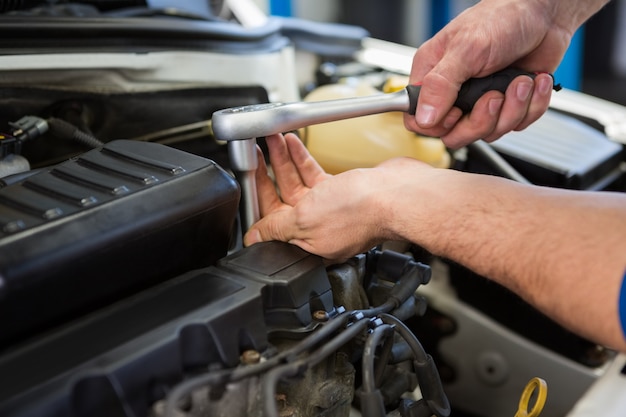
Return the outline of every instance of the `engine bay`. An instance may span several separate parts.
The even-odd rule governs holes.
[[[546,380],[550,388],[545,415],[579,417],[576,405],[602,398],[608,378],[613,387],[624,386],[623,356],[570,333],[503,288],[462,267],[404,242],[389,242],[339,264],[327,265],[324,260],[286,243],[272,242],[242,247],[241,188],[231,166],[227,146],[212,134],[211,115],[221,109],[252,104],[297,101],[319,87],[357,82],[379,92],[390,78],[398,76],[392,69],[354,61],[367,33],[359,28],[270,21],[262,28],[246,29],[220,16],[201,19],[162,10],[122,16],[101,10],[92,14],[56,5],[54,14],[0,13],[0,250],[0,416],[165,416],[427,416],[488,417],[514,414],[525,384],[535,376]],[[556,103],[539,124],[490,144],[437,153],[453,169],[511,177],[511,172],[543,186],[626,192],[623,145],[605,129]],[[352,125],[337,135],[370,137],[380,121]],[[299,133],[312,146],[315,132],[311,129]]]

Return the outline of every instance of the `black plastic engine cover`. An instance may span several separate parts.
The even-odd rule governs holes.
[[[47,417],[67,416],[82,417],[116,417],[147,416],[153,403],[163,398],[170,388],[188,375],[193,375],[213,364],[224,364],[231,367],[238,364],[240,353],[247,349],[263,350],[268,347],[261,300],[262,285],[226,274],[212,266],[184,274],[91,314],[20,348],[0,356],[0,373],[8,383],[0,385],[0,416],[30,416]]]
[[[189,270],[213,264],[227,253],[233,233],[240,194],[239,187],[232,177],[210,160],[158,144],[130,141],[114,141],[99,149],[94,150],[0,190],[0,349],[150,286]]]
[[[325,267],[321,258],[305,251],[294,245],[282,242],[263,242],[254,245],[243,251],[239,251],[219,261],[218,265],[225,270],[229,270],[241,277],[264,284],[262,295],[265,312],[265,319],[269,327],[276,329],[306,326],[312,322],[312,314],[315,310],[330,312],[333,308],[333,296]]]
[[[250,348],[263,353],[270,345],[271,323],[291,326],[291,337],[302,337],[312,331],[311,310],[332,309],[332,295],[322,259],[284,242],[264,242],[238,251],[212,266],[189,272],[92,313],[41,337],[0,355],[0,375],[9,376],[10,383],[0,384],[0,415],[4,417],[52,417],[63,416],[86,417],[117,417],[148,416],[155,402],[162,399],[179,382],[210,369],[235,368],[239,363],[241,354]]]

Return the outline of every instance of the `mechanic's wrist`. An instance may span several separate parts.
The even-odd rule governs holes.
[[[377,209],[380,214],[381,228],[387,239],[410,241],[420,245],[431,246],[437,246],[437,224],[445,214],[440,209],[446,199],[453,196],[448,195],[448,177],[454,174],[451,170],[433,168],[425,163],[409,158],[399,158],[386,162],[379,167],[380,171],[379,176],[385,187],[378,195],[372,197],[373,204],[378,204]]]
[[[552,21],[555,25],[564,29],[572,36],[580,26],[609,2],[611,0],[537,0],[542,3],[544,8],[550,15]]]

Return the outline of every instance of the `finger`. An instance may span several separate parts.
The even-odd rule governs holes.
[[[286,171],[286,172],[294,170],[293,163],[289,154],[283,134],[276,134],[265,137],[269,152],[269,161],[275,173]]]
[[[304,186],[297,168],[289,152],[285,138],[281,133],[277,135],[272,135],[266,138],[267,143],[270,155],[270,161],[282,199],[286,203],[293,206],[297,202],[301,195]]]
[[[267,167],[261,149],[257,146],[257,152],[259,163],[255,176],[256,176],[257,193],[258,197],[260,213],[262,217],[270,213],[282,204],[275,187],[274,183],[268,173]]]
[[[522,130],[524,129],[537,120],[546,112],[549,106],[553,85],[553,79],[551,75],[546,73],[547,74],[538,74],[535,79],[535,86],[527,113],[520,123],[516,126],[514,130]]]
[[[494,141],[503,135],[515,129],[527,115],[535,85],[533,79],[527,76],[521,76],[515,78],[508,87],[505,93],[505,99],[495,127],[491,133],[482,137],[485,141],[490,142]]]
[[[442,58],[432,69],[425,73],[423,77],[415,115],[411,117],[405,116],[404,121],[405,127],[409,130],[429,136],[438,137],[448,134],[462,116],[462,111],[454,106],[456,100],[462,84],[475,74],[465,63],[458,63],[454,58],[447,55]],[[423,66],[414,61],[412,72],[420,73]],[[459,56],[463,57],[466,52],[462,52]],[[420,51],[417,52],[416,61]]]
[[[295,223],[293,220],[293,209],[286,207],[285,209],[272,212],[260,220],[251,227],[244,236],[244,245],[249,246],[256,243],[275,240],[278,241],[288,242],[295,238]]]
[[[289,133],[284,136],[291,158],[297,169],[300,177],[304,184],[305,185],[310,188],[329,177],[329,176],[308,151],[302,141],[295,134]]]
[[[462,117],[456,125],[446,134],[441,136],[441,140],[449,147],[455,149],[459,148],[482,138],[490,135],[495,129],[500,112],[504,102],[504,94],[497,91],[489,91],[482,96],[476,103],[471,113]]]
[[[428,129],[434,127],[443,120],[452,107],[458,95],[460,83],[455,82],[438,73],[434,69],[424,77],[418,100],[415,116],[415,121],[419,129]]]
[[[431,128],[423,129],[425,128],[416,127],[414,116],[406,114],[404,116],[404,124],[407,130],[413,131],[425,136],[434,137],[441,137],[449,133],[463,116],[462,110],[457,107],[453,107],[444,117],[441,122]]]
[[[441,123],[452,108],[463,82],[476,75],[478,68],[472,68],[468,63],[474,62],[476,58],[471,51],[464,47],[461,40],[451,40],[445,46],[445,52],[439,61],[432,64],[428,59],[423,60],[430,55],[440,56],[441,51],[437,50],[443,46],[436,43],[427,42],[424,48],[420,48],[415,55],[411,72],[414,77],[423,74],[422,79],[412,79],[411,82],[422,82],[415,115],[415,123],[419,129],[430,129]],[[433,64],[432,69],[427,69]]]

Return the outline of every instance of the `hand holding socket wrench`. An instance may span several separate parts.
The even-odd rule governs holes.
[[[216,138],[228,142],[230,159],[233,170],[239,171],[244,203],[244,232],[260,218],[256,190],[255,171],[258,165],[256,150],[256,138],[290,131],[312,125],[385,112],[400,111],[415,115],[420,89],[420,85],[409,85],[404,89],[393,93],[316,102],[269,103],[230,108],[217,111],[212,116],[213,131]],[[469,113],[478,99],[488,91],[495,90],[503,93],[514,78],[523,74],[534,78],[536,74],[512,68],[508,68],[483,78],[474,78],[467,81],[461,87],[455,105],[465,113]],[[557,84],[555,90],[561,89]]]

